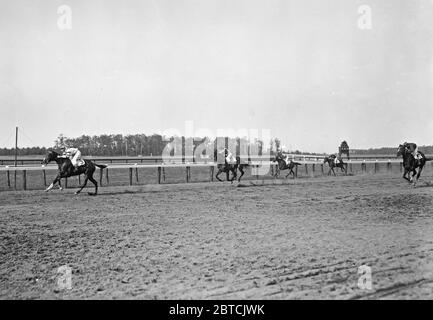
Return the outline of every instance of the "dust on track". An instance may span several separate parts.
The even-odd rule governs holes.
[[[427,175],[417,188],[412,188],[399,177],[383,175],[347,176],[279,181],[249,182],[241,185],[225,183],[206,183],[100,188],[100,196],[73,195],[73,190],[56,191],[0,192],[0,235],[1,241],[0,298],[145,299],[309,299],[433,298],[433,189]],[[58,290],[56,268],[66,264],[72,268],[72,290]],[[361,264],[372,267],[373,290],[358,289],[358,268]]]

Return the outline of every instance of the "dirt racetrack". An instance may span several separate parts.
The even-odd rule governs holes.
[[[278,299],[421,298],[433,298],[433,198],[432,175],[428,171],[417,188],[412,188],[397,175],[375,175],[326,177],[290,180],[278,185],[247,181],[240,187],[226,183],[203,183],[100,188],[100,196],[73,195],[73,189],[48,193],[40,191],[0,191],[0,222],[1,252],[0,297],[16,299],[49,298],[138,299]],[[72,290],[59,289],[57,285],[57,269],[64,264],[72,268]],[[358,268],[363,264],[372,268],[372,291],[358,288]]]

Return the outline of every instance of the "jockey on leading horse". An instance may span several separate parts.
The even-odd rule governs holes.
[[[78,148],[72,147],[67,147],[69,148],[63,147],[62,150],[63,154],[61,155],[70,159],[74,167],[74,169],[76,169],[80,166],[84,164],[84,162],[81,157],[81,152]]]

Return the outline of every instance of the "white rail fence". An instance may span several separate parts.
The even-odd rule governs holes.
[[[138,162],[137,163],[107,164],[107,169],[99,169],[99,181],[102,186],[103,181],[104,171],[105,171],[106,184],[109,184],[109,171],[119,169],[128,169],[129,173],[129,185],[133,185],[134,181],[134,170],[135,172],[135,179],[138,183],[138,168],[157,169],[157,183],[160,184],[165,181],[166,176],[165,169],[172,168],[184,168],[185,182],[191,182],[191,168],[209,168],[209,181],[214,181],[215,168],[217,164],[213,162],[204,163],[150,164],[142,164]],[[22,176],[22,189],[27,190],[27,173],[31,171],[41,171],[42,175],[42,181],[44,186],[48,185],[46,171],[58,171],[57,165],[51,164],[46,166],[37,165],[27,166],[0,166],[0,173],[6,173],[8,188],[12,188],[17,189],[17,176],[20,172]],[[378,159],[348,160],[344,161],[348,164],[348,172],[352,172],[352,166],[361,164],[361,172],[367,172],[367,165],[374,165],[374,173],[378,172],[380,164],[386,164],[386,171],[392,171],[392,165],[400,165],[400,171],[402,171],[402,163],[401,159]],[[325,168],[329,167],[323,163],[323,157],[315,156],[292,155],[296,162],[303,166],[306,174],[312,173],[314,176],[317,170],[323,175],[325,174]],[[268,175],[274,175],[277,164],[268,160],[263,161],[252,161],[249,163],[251,168],[251,173],[256,179],[260,179],[259,169],[265,166],[269,167]],[[298,174],[298,166],[295,166],[295,178]],[[13,179],[10,178],[12,173]]]

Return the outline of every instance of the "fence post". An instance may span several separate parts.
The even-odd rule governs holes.
[[[135,168],[136,182],[138,183],[139,182],[138,169],[139,168]]]
[[[100,186],[102,186],[103,173],[103,169],[100,169],[100,176],[99,179],[100,177],[99,181],[100,179],[99,183],[100,181]]]
[[[387,168],[387,172],[391,172],[392,170],[392,164],[390,159],[388,159]]]
[[[158,180],[158,184],[161,184],[161,167],[159,167],[161,166],[157,167],[157,172]]]
[[[377,173],[378,169],[378,163],[376,158],[376,161],[374,165],[374,173]]]
[[[69,188],[68,187],[68,178],[65,178],[65,189]]]
[[[166,180],[165,169],[166,168],[162,167],[162,174],[163,182],[167,181]]]
[[[187,165],[186,170],[186,181],[188,184],[189,180],[189,168]]]
[[[43,171],[43,177],[44,187],[48,186],[47,185],[46,180],[46,171],[45,170],[41,170]]]
[[[298,176],[298,165],[295,165],[295,178],[299,177]]]
[[[132,175],[133,175],[132,171],[132,167],[130,167],[129,170],[129,185],[132,186]]]
[[[313,163],[312,168],[313,178],[315,175],[315,163],[314,165]]]
[[[210,166],[210,181],[213,182],[214,180],[214,166]]]
[[[309,164],[305,163],[305,170],[307,176],[308,174],[308,165]]]
[[[27,188],[27,174],[26,170],[23,170],[23,189],[26,190]]]
[[[324,166],[322,162],[321,167],[321,172],[323,176],[324,174]]]
[[[14,188],[16,191],[17,187],[17,172],[18,171],[14,170]]]
[[[106,183],[109,184],[109,177],[108,172],[108,168],[106,168]]]
[[[7,174],[8,189],[9,188],[11,187],[10,177],[10,173],[8,169]]]

